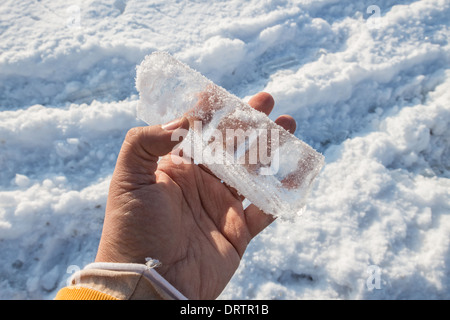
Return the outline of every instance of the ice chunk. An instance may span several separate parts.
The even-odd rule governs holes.
[[[265,212],[281,218],[291,219],[296,217],[302,212],[313,181],[323,166],[324,157],[309,146],[270,120],[268,116],[252,108],[237,97],[231,94],[199,73],[165,52],[155,52],[145,58],[137,70],[136,86],[140,94],[138,105],[138,117],[151,125],[166,123],[176,118],[186,116],[191,124],[188,134],[179,147],[185,158],[192,159],[198,164],[202,164],[224,182],[235,189],[249,201]]]

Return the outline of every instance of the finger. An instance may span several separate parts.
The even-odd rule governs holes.
[[[254,96],[249,100],[248,104],[255,109],[269,115],[273,109],[275,103],[273,97],[268,93],[264,92],[260,92]],[[202,115],[205,116],[205,113],[208,117],[207,122],[209,122],[209,113],[205,112],[205,110],[211,110],[211,96],[213,96],[214,91],[207,91],[201,96],[200,103],[195,107],[203,111]],[[222,128],[231,128],[237,126],[236,119],[230,122],[225,119],[222,123]],[[239,194],[236,189],[232,187],[227,185],[227,186],[230,191],[238,200],[242,201],[246,198]],[[210,170],[203,167],[204,170],[211,173]],[[246,126],[243,123],[242,126]]]
[[[277,218],[272,215],[265,213],[253,204],[250,204],[245,210],[245,217],[247,222],[247,226],[250,234],[252,238],[256,236],[273,222]]]
[[[245,215],[249,232],[252,238],[256,236],[277,219],[272,215],[264,213],[263,211],[253,204],[250,204],[245,210]],[[294,118],[288,115],[282,115],[275,120],[275,122],[289,132],[294,134],[296,129],[296,122]],[[254,107],[256,105],[260,111],[265,110],[264,112],[267,114],[271,111],[270,105],[271,105],[269,97],[264,95],[257,97],[256,101],[251,101],[248,103],[252,102]]]
[[[241,202],[243,202],[245,199],[245,197],[238,192],[237,189],[234,188],[225,183],[224,183],[227,187],[233,196]]]
[[[275,123],[279,125],[289,132],[293,134],[295,133],[296,127],[296,122],[294,118],[288,115],[282,115],[275,120]]]
[[[252,97],[249,101],[248,104],[255,109],[266,114],[267,115],[269,115],[273,109],[275,104],[273,97],[268,93],[264,92],[260,92]],[[245,197],[239,193],[236,189],[232,187],[227,185],[228,188],[233,195],[241,202],[245,200]]]
[[[189,126],[189,122],[185,117],[162,126],[158,125],[145,127],[139,127],[129,130],[127,134],[118,158],[118,163],[116,167],[129,173],[142,174],[153,174],[156,169],[156,165],[159,157],[168,154],[175,146],[179,144],[183,137],[187,134]]]
[[[264,113],[267,115],[269,115],[273,109],[275,104],[273,97],[268,93],[264,92],[260,92],[251,98],[248,102],[249,105],[255,109]]]

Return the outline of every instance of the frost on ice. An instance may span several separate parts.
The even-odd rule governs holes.
[[[204,165],[223,181],[235,189],[248,200],[267,213],[286,219],[292,219],[299,215],[304,207],[307,195],[314,180],[324,164],[324,157],[309,146],[270,120],[268,116],[252,108],[237,97],[231,94],[202,75],[165,52],[155,52],[145,58],[137,70],[136,87],[140,94],[138,106],[138,117],[150,125],[162,124],[183,116],[187,117],[191,124],[188,134],[179,147],[185,157],[191,157],[196,163]]]

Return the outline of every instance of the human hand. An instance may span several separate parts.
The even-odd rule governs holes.
[[[175,162],[169,153],[180,142],[171,140],[174,130],[189,129],[189,121],[185,118],[163,126],[153,126],[134,128],[128,132],[118,157],[116,167],[111,181],[107,204],[103,231],[95,262],[145,263],[147,257],[158,259],[162,264],[156,271],[189,299],[214,299],[218,297],[234,274],[251,239],[273,222],[274,218],[264,213],[252,204],[244,210],[241,197],[216,177],[200,166],[191,163]],[[252,107],[267,114],[271,112],[274,106],[273,98],[268,93],[259,93],[248,102]],[[294,119],[289,116],[280,116],[275,122],[293,134],[296,126]]]

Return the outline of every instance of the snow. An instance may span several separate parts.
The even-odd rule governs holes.
[[[450,2],[445,0],[353,2],[348,0],[186,1],[91,0],[57,1],[4,0],[0,6],[0,264],[0,299],[52,299],[74,270],[89,263],[94,259],[100,235],[109,182],[122,141],[128,128],[144,124],[136,119],[137,92],[135,86],[136,66],[154,50],[167,51],[244,100],[261,90],[271,93],[277,102],[271,119],[281,114],[291,114],[297,122],[296,136],[324,154],[326,163],[311,192],[306,210],[301,218],[293,222],[276,221],[251,243],[238,270],[220,299],[450,299],[450,63],[449,28]],[[366,10],[375,4],[379,10]]]

